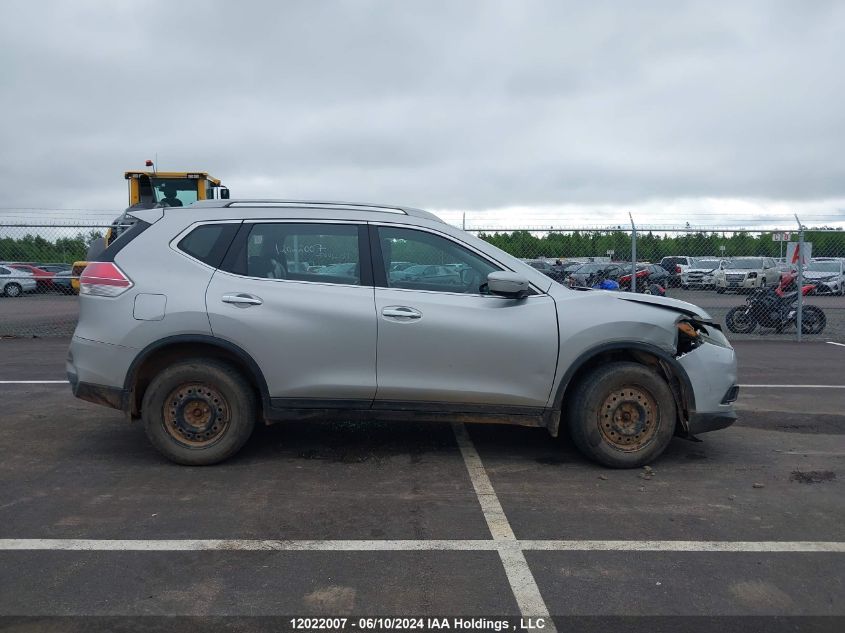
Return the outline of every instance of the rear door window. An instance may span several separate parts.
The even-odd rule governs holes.
[[[363,259],[361,254],[369,250],[360,246],[361,240],[366,238],[366,227],[362,225],[326,223],[299,223],[278,222],[274,223],[258,223],[244,227],[245,241],[236,257],[232,258],[230,271],[251,277],[284,280],[351,285],[372,285],[369,258]]]

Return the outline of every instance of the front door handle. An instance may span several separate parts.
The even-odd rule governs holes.
[[[422,318],[422,313],[419,311],[413,308],[405,306],[389,306],[382,309],[382,315],[385,317],[393,318],[401,320],[416,320]]]
[[[257,296],[245,293],[236,293],[232,294],[223,295],[222,300],[223,302],[245,307],[253,305],[259,305],[263,304],[263,300]]]

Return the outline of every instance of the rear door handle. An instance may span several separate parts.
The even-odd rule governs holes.
[[[233,294],[227,294],[223,295],[222,300],[223,302],[245,307],[253,305],[259,305],[263,304],[263,300],[257,296],[245,293],[237,293]]]
[[[389,306],[382,309],[382,314],[384,317],[393,318],[401,320],[416,320],[422,318],[422,313],[419,311],[413,308],[405,306]]]

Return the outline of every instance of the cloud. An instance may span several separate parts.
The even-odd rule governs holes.
[[[1,207],[123,208],[126,196],[122,172],[158,154],[160,168],[205,169],[222,178],[236,197],[300,197],[401,202],[426,208],[480,214],[507,209],[516,223],[551,208],[576,208],[617,214],[626,208],[703,208],[705,200],[738,201],[767,211],[797,204],[840,215],[845,195],[845,115],[845,76],[838,67],[845,51],[843,3],[729,2],[371,2],[169,2],[146,0],[142,3],[62,2],[14,2],[5,4],[7,16],[0,28],[0,89],[4,110],[0,164]]]

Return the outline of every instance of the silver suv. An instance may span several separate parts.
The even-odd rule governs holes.
[[[490,422],[545,428],[556,437],[562,424],[584,455],[611,467],[636,467],[656,459],[675,435],[687,436],[728,426],[735,420],[736,370],[734,351],[718,327],[702,309],[680,301],[629,293],[569,289],[499,249],[418,209],[345,203],[223,200],[198,203],[184,209],[154,208],[133,213],[137,221],[86,268],[81,278],[79,321],[68,353],[67,372],[76,397],[125,411],[131,419],[140,418],[153,445],[170,460],[189,465],[213,464],[234,455],[248,439],[257,421],[328,419]]]

